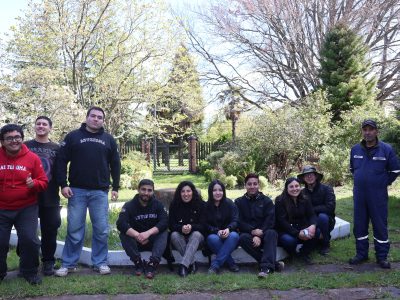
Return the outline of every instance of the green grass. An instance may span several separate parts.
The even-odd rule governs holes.
[[[183,279],[174,274],[160,274],[152,281],[136,277],[114,273],[110,276],[88,275],[72,275],[65,278],[45,277],[42,286],[32,287],[19,278],[0,283],[0,298],[17,298],[43,296],[106,294],[110,295],[147,293],[168,294],[196,292],[211,292],[215,293],[251,289],[267,289],[286,290],[295,288],[319,290],[322,294],[325,289],[359,287],[386,287],[391,286],[400,288],[400,272],[395,269],[387,271],[368,271],[360,273],[353,271],[342,273],[327,273],[309,272],[301,265],[294,262],[287,262],[296,266],[295,271],[289,272],[277,273],[265,280],[257,280],[255,276],[256,266],[254,266],[254,273],[243,272],[239,274],[224,273],[218,276],[209,276],[205,274],[197,274]],[[346,265],[348,259],[354,255],[355,249],[354,237],[332,241],[331,253],[326,258],[314,253],[312,257],[314,262],[320,265],[329,264]],[[391,196],[389,203],[389,233],[392,244],[389,259],[393,262],[400,262],[400,198]],[[351,188],[347,187],[335,188],[337,199],[336,213],[338,217],[352,222],[353,212],[352,195]],[[156,188],[176,187],[181,180],[192,180],[196,186],[202,189],[202,195],[206,195],[207,182],[200,176],[189,175],[173,176],[160,175],[155,176]],[[7,261],[10,270],[18,269],[18,259],[13,248],[9,253]],[[244,190],[227,190],[228,197],[234,199],[243,194]],[[119,196],[126,195],[127,200],[131,199],[136,191],[121,191]],[[275,190],[268,190],[264,193],[274,198],[280,191]],[[391,188],[390,195],[396,195],[400,189],[398,185]],[[370,262],[374,260],[373,244],[371,239]]]

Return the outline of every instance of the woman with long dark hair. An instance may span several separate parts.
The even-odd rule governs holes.
[[[169,209],[169,226],[171,233],[171,245],[179,252],[182,257],[178,272],[180,276],[185,277],[190,273],[195,273],[198,268],[195,259],[196,252],[204,241],[203,231],[204,233],[203,217],[205,204],[193,183],[189,181],[183,181],[178,186],[175,192],[174,197]]]
[[[237,247],[239,240],[239,235],[236,231],[238,220],[238,211],[236,206],[233,201],[227,198],[224,184],[218,180],[214,180],[209,184],[208,191],[208,201],[206,205],[206,209],[207,213],[205,219],[205,224],[207,235],[208,233],[206,240],[208,248],[217,256],[212,261],[208,273],[211,274],[217,274],[222,266],[226,263],[230,271],[234,272],[238,272],[239,268],[232,257],[231,254]]]
[[[299,179],[292,177],[286,180],[284,190],[281,195],[277,197],[275,201],[276,219],[276,228],[278,232],[278,245],[282,246],[289,254],[293,256],[298,255],[305,263],[310,264],[311,260],[309,254],[316,246],[319,233],[316,226],[317,220],[312,204],[303,194],[300,184]],[[303,244],[298,254],[296,251],[297,244]]]

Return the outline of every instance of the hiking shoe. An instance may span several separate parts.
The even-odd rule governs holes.
[[[54,275],[58,277],[63,277],[67,276],[69,272],[76,272],[77,268],[75,267],[70,268],[64,267],[62,267],[57,270],[55,270]]]
[[[145,271],[144,272],[144,267],[145,261],[140,258],[136,259],[138,260],[133,261],[133,262],[135,266],[135,268],[134,275],[139,276],[141,276]]]
[[[275,271],[278,272],[282,272],[284,270],[285,264],[283,261],[279,261],[275,262]]]
[[[390,262],[385,259],[383,260],[381,260],[377,262],[381,268],[386,269],[390,269],[391,267],[391,266]]]
[[[240,271],[240,270],[239,266],[235,263],[232,263],[234,264],[228,266],[229,271],[236,273]]]
[[[45,276],[50,276],[54,274],[54,262],[50,261],[45,261],[44,263],[43,261],[42,272]]]
[[[261,268],[259,273],[258,274],[258,278],[261,278],[259,279],[267,277],[270,273],[272,273],[271,269],[267,268]]]
[[[320,250],[319,249],[319,254],[323,256],[324,256],[328,255],[330,251],[330,247],[328,246],[322,246]]]
[[[151,257],[150,258],[149,262],[145,263],[145,275],[147,279],[153,279],[155,275],[157,266],[158,266],[159,262],[155,258]]]
[[[369,259],[366,257],[361,257],[357,255],[353,257],[354,258],[349,259],[349,264],[352,265],[357,265],[361,264]]]
[[[219,273],[219,269],[214,267],[210,267],[208,270],[208,275],[215,275]]]
[[[36,274],[22,274],[22,276],[29,284],[34,285],[38,285],[42,283],[42,279]]]
[[[303,254],[299,256],[300,260],[305,264],[308,265],[312,265],[313,263],[311,258],[310,255],[306,254]]]
[[[106,275],[111,274],[111,270],[109,266],[107,265],[102,265],[98,267],[94,267],[93,269],[95,269],[93,270],[100,273],[100,275]]]

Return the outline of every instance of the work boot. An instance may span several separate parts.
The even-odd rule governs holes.
[[[366,257],[362,257],[357,255],[353,257],[354,258],[349,259],[349,264],[352,265],[357,265],[362,264],[362,263],[367,261],[369,259]]]
[[[153,279],[155,275],[157,267],[158,267],[159,263],[159,259],[158,259],[155,257],[151,256],[149,260],[150,261],[145,264],[145,275],[147,279]]]
[[[144,272],[144,266],[145,262],[144,260],[142,261],[141,257],[136,258],[133,262],[135,266],[135,268],[134,275],[139,276],[141,276]]]
[[[386,269],[390,269],[391,267],[391,266],[390,262],[385,259],[381,260],[380,260],[377,262],[381,268]]]

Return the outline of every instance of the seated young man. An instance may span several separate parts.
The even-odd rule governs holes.
[[[275,210],[274,205],[271,199],[259,191],[259,178],[257,174],[248,174],[245,179],[245,183],[246,193],[241,197],[236,199],[235,203],[238,209],[239,215],[238,227],[240,232],[239,245],[259,263],[260,272],[257,277],[262,278],[275,271],[281,271],[284,266],[284,262],[276,262],[277,237],[277,233],[274,229],[275,223]]]
[[[117,223],[117,227],[120,232],[120,237],[123,248],[135,266],[135,275],[140,276],[143,272],[147,278],[152,279],[166,247],[168,235],[167,231],[168,223],[168,216],[163,204],[154,197],[154,182],[148,179],[144,179],[139,182],[138,192],[131,201],[125,203],[121,210]],[[152,254],[147,262],[141,258],[140,251],[152,251]]]

